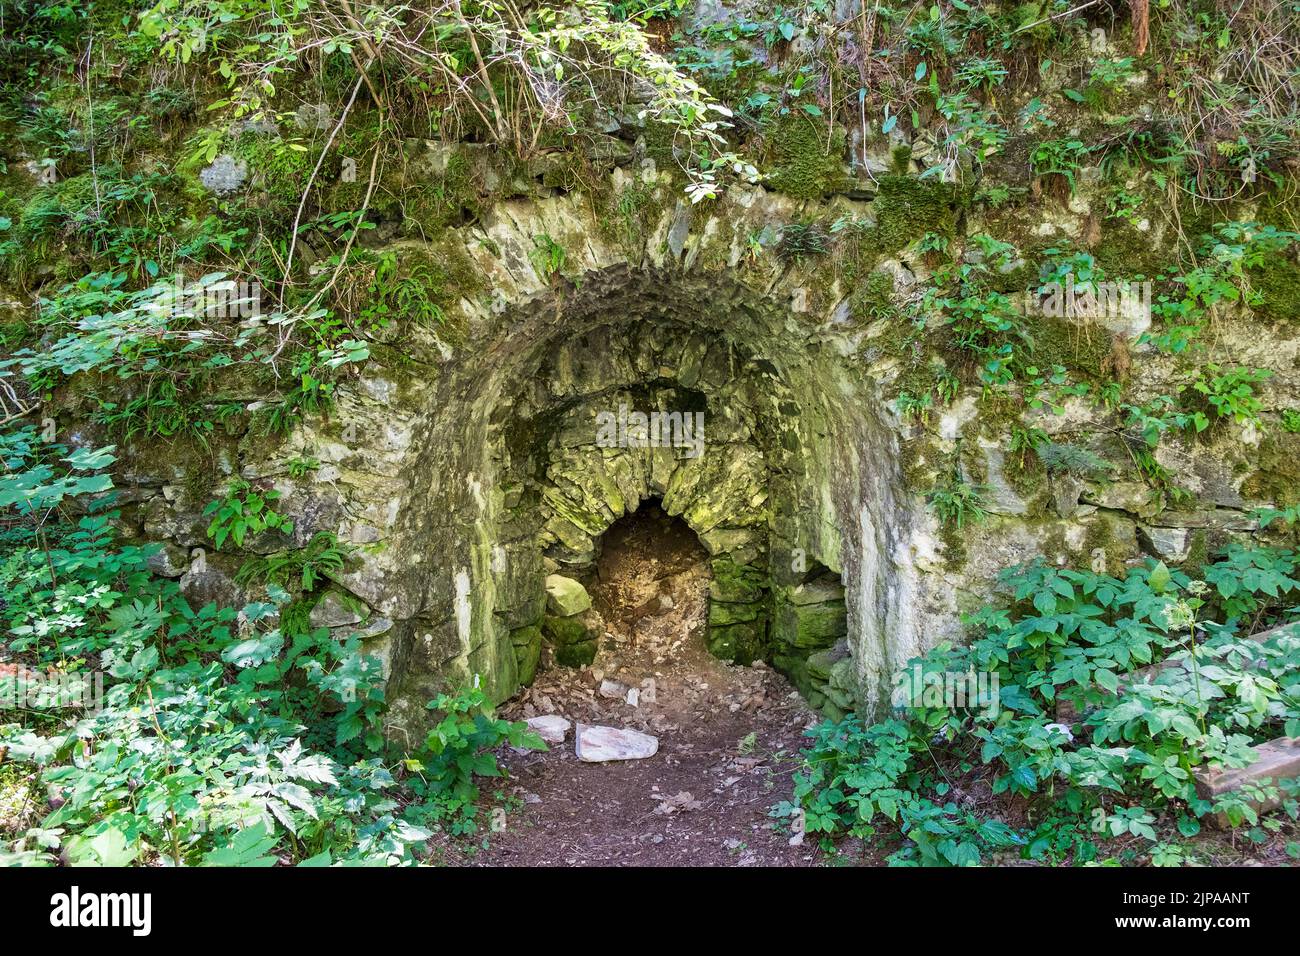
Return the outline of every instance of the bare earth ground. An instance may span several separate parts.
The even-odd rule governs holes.
[[[789,796],[790,776],[804,729],[817,719],[784,677],[768,668],[732,666],[709,655],[703,640],[709,580],[705,554],[688,528],[661,514],[618,524],[606,535],[599,580],[592,588],[593,604],[605,619],[606,636],[593,667],[580,670],[552,666],[540,672],[533,688],[501,710],[510,720],[556,712],[572,721],[639,730],[659,737],[659,753],[647,759],[600,764],[579,762],[574,753],[573,734],[546,752],[520,753],[507,749],[501,761],[511,774],[504,793],[522,805],[508,815],[504,831],[491,833],[489,848],[465,860],[473,865],[808,866],[820,855],[811,841],[792,847],[788,834],[775,831],[768,813],[774,803]],[[603,679],[639,690],[638,705],[600,695]]]

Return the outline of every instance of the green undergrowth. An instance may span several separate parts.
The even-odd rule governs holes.
[[[1254,744],[1300,732],[1300,626],[1289,626],[1263,640],[1252,636],[1297,617],[1296,554],[1289,550],[1233,546],[1193,577],[1152,561],[1119,577],[1034,563],[1003,573],[1004,603],[984,608],[965,619],[973,639],[967,648],[946,643],[907,663],[894,682],[891,716],[872,724],[853,716],[815,727],[790,799],[772,811],[777,818],[819,839],[832,851],[848,836],[880,849],[894,865],[973,865],[1016,858],[1051,864],[1205,862],[1195,838],[1213,814],[1257,844],[1283,834],[1294,857],[1300,787],[1295,780],[1261,780],[1250,788],[1206,800],[1195,788],[1194,771],[1248,767]],[[1256,807],[1269,796],[1281,799],[1281,809],[1264,815]]]
[[[70,452],[25,429],[0,438],[0,586],[3,590],[0,696],[20,705],[0,712],[0,784],[40,795],[24,812],[0,815],[0,861],[10,864],[205,865],[400,865],[428,858],[435,845],[471,852],[485,807],[494,801],[480,785],[503,774],[493,753],[498,746],[545,747],[525,726],[496,719],[481,691],[471,688],[430,700],[432,729],[420,746],[397,751],[384,742],[385,707],[379,660],[365,652],[358,635],[311,628],[278,581],[308,592],[316,583],[302,564],[266,559],[252,572],[267,581],[267,599],[237,608],[189,605],[175,582],[152,574],[147,563],[158,546],[121,542],[113,531],[112,450]],[[228,498],[225,513],[214,513],[214,533],[245,534],[246,495]],[[306,549],[322,573],[335,567],[321,556],[328,543]]]

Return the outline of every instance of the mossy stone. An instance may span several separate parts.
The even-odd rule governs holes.
[[[508,643],[491,641],[468,654],[468,665],[471,672],[479,677],[479,687],[494,704],[503,702],[515,694],[519,686],[517,657],[512,646]]]
[[[846,718],[848,713],[843,709],[830,700],[825,700],[818,709],[821,714],[828,720],[834,723],[838,723]]]
[[[829,681],[831,674],[832,668],[846,656],[847,649],[842,642],[833,647],[815,652],[808,657],[806,665],[809,676],[820,681]]]
[[[514,629],[511,633],[511,640],[516,656],[519,684],[526,686],[531,685],[535,677],[543,640],[542,629],[535,625]]]
[[[815,683],[809,675],[807,658],[797,653],[786,653],[773,654],[771,662],[775,668],[787,676],[798,690],[807,696],[813,688]]]
[[[577,668],[589,666],[593,663],[597,652],[597,644],[595,640],[574,643],[556,647],[554,654],[555,661],[562,666]]]
[[[765,614],[765,609],[762,604],[750,603],[728,603],[711,601],[709,609],[709,625],[714,626],[724,626],[736,623],[753,621]]]
[[[765,618],[753,621],[736,623],[724,626],[710,626],[706,638],[706,644],[710,652],[718,658],[744,665],[748,665],[764,657],[767,649],[766,642],[767,628]]]
[[[579,614],[589,609],[592,604],[590,596],[584,586],[576,580],[562,575],[553,574],[546,577],[545,586],[547,597],[547,610],[549,614],[560,617],[568,617]]]
[[[1160,247],[1153,239],[1151,233],[1142,231],[1124,221],[1112,218],[1107,220],[1101,232],[1101,239],[1092,253],[1095,260],[1107,278],[1132,281],[1141,276],[1149,279],[1159,275],[1168,264]]]
[[[729,556],[725,556],[713,561],[711,566],[713,577],[710,583],[710,596],[713,600],[732,603],[753,602],[762,599],[767,582],[766,574],[751,565],[740,565]]]
[[[1056,364],[1100,382],[1111,379],[1108,368],[1113,348],[1113,334],[1099,325],[1080,326],[1052,317],[1025,317],[1024,326],[1030,338],[1033,361],[1037,367],[1047,370]]]
[[[798,199],[818,199],[835,192],[845,181],[841,158],[844,153],[844,131],[838,127],[829,135],[826,123],[809,116],[793,113],[770,122],[763,132],[767,148],[766,166],[769,182],[773,189]]]
[[[573,644],[590,641],[592,637],[586,624],[580,616],[566,617],[548,616],[543,621],[542,630],[547,640],[558,648]]]
[[[1242,492],[1251,498],[1270,502],[1283,508],[1300,503],[1300,435],[1274,429],[1263,436],[1255,456],[1256,469],[1243,483]]]
[[[778,606],[775,618],[775,635],[778,640],[798,648],[814,649],[828,647],[837,639],[847,634],[847,609],[844,601],[832,601],[818,604],[798,605],[783,603]]]

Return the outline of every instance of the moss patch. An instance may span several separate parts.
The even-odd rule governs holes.
[[[1260,444],[1255,461],[1257,469],[1243,484],[1242,490],[1249,498],[1273,502],[1277,505],[1285,507],[1300,503],[1300,435],[1274,430],[1266,434]]]
[[[765,167],[769,173],[769,182],[773,189],[799,199],[816,199],[831,194],[843,183],[844,177],[840,158],[844,152],[844,131],[838,128],[829,134],[825,123],[804,115],[791,114],[769,123],[764,132],[766,148]]]
[[[950,239],[956,235],[956,216],[961,200],[956,188],[943,182],[922,180],[913,177],[892,175],[880,177],[879,192],[872,206],[877,218],[875,227],[865,236],[867,249],[880,255],[887,255],[897,252],[927,233],[933,233]]]
[[[892,274],[882,271],[873,271],[866,276],[865,281],[855,285],[849,296],[849,309],[854,318],[864,321],[895,317],[899,314],[893,298],[894,282]]]
[[[1097,380],[1106,380],[1110,378],[1109,370],[1112,366],[1113,335],[1106,329],[1094,324],[1080,325],[1049,317],[1030,317],[1023,321],[1033,344],[1032,354],[1034,363],[1040,368],[1049,368],[1054,365],[1059,365]]]
[[[1101,239],[1092,253],[1095,260],[1107,277],[1133,280],[1139,277],[1152,278],[1160,274],[1167,262],[1149,232],[1142,232],[1128,223],[1117,219],[1107,219],[1101,232]]]
[[[1256,315],[1269,321],[1280,322],[1300,322],[1300,266],[1280,255],[1271,258],[1266,264],[1250,271],[1250,280],[1253,291],[1259,296],[1259,300],[1252,308]]]

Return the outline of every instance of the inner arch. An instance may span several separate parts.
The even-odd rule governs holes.
[[[707,631],[710,573],[708,553],[685,522],[666,513],[657,501],[647,501],[631,514],[618,519],[599,539],[599,553],[589,585],[593,600],[619,653],[640,653],[650,665],[660,665],[681,652],[702,649]]]

